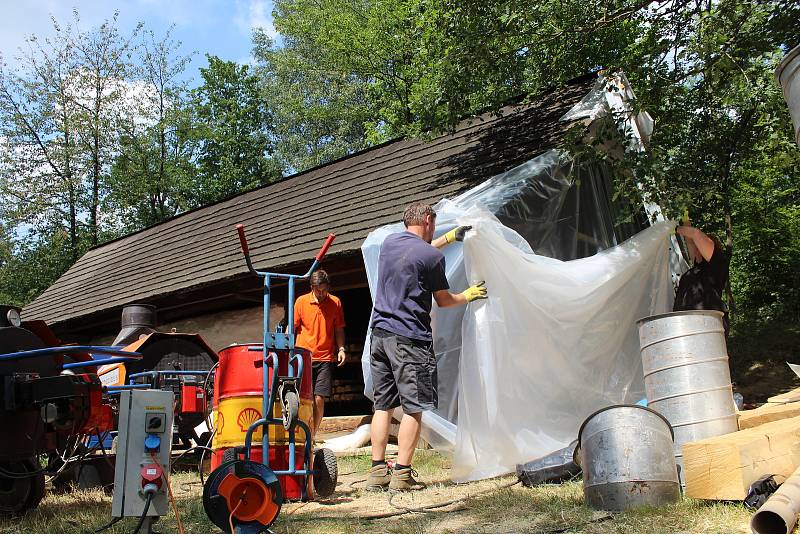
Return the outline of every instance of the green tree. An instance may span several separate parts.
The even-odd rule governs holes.
[[[338,2],[331,0],[276,0],[275,23],[290,51],[310,60],[296,62],[297,76],[321,81],[334,75],[364,83],[363,115],[368,144],[399,135],[445,131],[471,112],[498,109],[512,96],[536,94],[572,78],[602,68],[624,70],[635,88],[639,104],[656,119],[656,130],[646,153],[616,163],[618,194],[640,203],[643,195],[659,203],[668,217],[676,217],[686,208],[700,225],[718,234],[734,247],[733,276],[735,290],[749,314],[797,309],[796,271],[787,268],[781,278],[768,275],[767,266],[800,264],[796,243],[798,156],[786,107],[772,75],[778,60],[800,36],[800,4],[787,0],[759,2],[744,0],[570,0],[557,2],[533,0],[466,2],[455,0],[393,0]],[[314,98],[315,91],[298,87],[304,98]],[[756,260],[748,255],[748,246],[764,255]],[[576,154],[585,155],[585,147],[576,147]],[[758,209],[772,210],[757,217]],[[772,244],[762,249],[755,242]],[[766,193],[753,195],[761,187]]]
[[[259,79],[247,65],[241,65],[212,56],[207,56],[209,65],[200,69],[203,84],[193,91],[192,107],[194,127],[193,134],[198,142],[197,160],[198,184],[194,205],[202,205],[266,184],[282,176],[280,166],[273,157],[274,148],[270,133],[271,116],[259,90]]]
[[[178,55],[180,43],[172,40],[171,28],[163,38],[157,38],[152,31],[144,31],[138,49],[133,87],[132,109],[120,124],[120,151],[115,158],[110,180],[109,208],[118,214],[126,230],[136,230],[165,220],[188,208],[194,186],[195,172],[194,157],[197,144],[192,135],[191,117],[187,108],[187,94],[186,83],[180,79],[191,57]]]
[[[1,216],[5,221],[9,231],[21,224],[36,226],[54,225],[66,228],[69,236],[69,248],[68,257],[75,261],[81,252],[81,214],[84,209],[87,190],[84,179],[85,163],[79,144],[79,110],[74,101],[76,76],[79,69],[73,40],[65,37],[70,28],[64,30],[53,20],[57,32],[55,37],[42,40],[32,37],[28,39],[28,49],[19,56],[20,69],[13,71],[4,66],[0,72],[0,125],[4,142],[2,146],[2,167],[0,171],[0,194],[3,200]]]
[[[122,150],[120,140],[126,140],[124,125],[155,119],[142,115],[136,88],[143,84],[135,77],[132,62],[136,48],[134,40],[141,30],[141,24],[129,35],[122,35],[117,26],[118,14],[97,27],[83,30],[77,11],[65,26],[54,19],[52,36],[43,38],[31,35],[17,60],[18,67],[0,66],[0,213],[3,243],[0,252],[0,276],[6,301],[24,304],[43,290],[67,269],[89,247],[118,234],[120,205],[110,201],[111,190],[128,191],[138,186],[139,175],[130,174],[127,181],[114,182],[111,178],[112,168]]]
[[[0,238],[0,303],[23,306],[32,300],[46,289],[71,266],[70,254],[71,248],[67,232],[61,226],[28,234],[21,238],[7,235]]]
[[[77,69],[75,73],[72,101],[78,110],[78,136],[86,164],[86,176],[89,191],[88,206],[88,226],[90,245],[98,245],[101,228],[100,213],[101,204],[108,193],[108,178],[114,158],[119,149],[119,126],[130,107],[125,99],[131,97],[128,83],[132,70],[131,58],[134,48],[134,41],[143,26],[138,25],[130,35],[122,36],[117,26],[119,12],[115,12],[110,20],[105,21],[99,26],[86,31],[76,30],[81,22],[75,10],[73,23],[64,38],[71,41],[76,55]]]
[[[261,93],[271,113],[276,158],[285,170],[295,172],[326,163],[366,147],[367,125],[371,119],[367,106],[368,81],[352,74],[325,71],[323,65],[318,65],[319,59],[296,39],[288,39],[278,48],[263,30],[255,29],[253,36],[253,54],[257,61],[256,72],[259,76]]]

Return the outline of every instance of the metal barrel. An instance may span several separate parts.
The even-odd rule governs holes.
[[[648,406],[666,417],[674,431],[674,449],[681,485],[685,483],[681,473],[683,466],[682,447],[684,443],[738,431],[737,416],[732,390],[723,322],[723,313],[718,311],[700,310],[675,312],[648,317],[638,321],[641,353]]]
[[[775,71],[775,75],[782,88],[794,125],[796,142],[800,145],[800,46],[797,46],[788,52]]]
[[[263,407],[263,352],[252,348],[261,349],[261,344],[239,344],[227,347],[219,352],[219,366],[215,375],[214,394],[214,414],[216,429],[212,443],[211,468],[215,469],[222,463],[227,450],[244,445],[246,434],[250,424],[261,418]],[[310,426],[313,418],[313,386],[311,352],[297,347],[294,352],[303,356],[303,374],[298,392],[300,402],[298,418]],[[268,428],[269,436],[269,465],[272,470],[285,470],[289,468],[289,434],[281,424],[270,424]],[[279,476],[285,499],[293,500],[301,498],[304,476]],[[295,439],[296,443],[295,455],[296,469],[303,470],[305,433],[296,427]],[[254,432],[250,459],[260,463],[262,456],[261,442],[263,431],[262,427]],[[289,355],[287,350],[274,350],[278,357],[278,376],[288,376]],[[281,401],[275,401],[272,407],[272,417],[279,420],[282,416]],[[270,375],[268,389],[272,386]]]
[[[587,418],[580,429],[575,457],[583,472],[585,503],[592,508],[613,511],[621,511],[640,506],[660,506],[680,500],[680,490],[673,451],[673,435],[668,421],[655,411],[638,405],[617,405],[602,409]]]

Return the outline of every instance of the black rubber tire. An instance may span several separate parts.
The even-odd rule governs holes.
[[[28,499],[25,503],[25,510],[32,510],[37,507],[44,497],[45,486],[44,473],[40,473],[31,479],[31,490],[28,495]],[[29,460],[30,464],[29,466],[31,471],[39,471],[39,464],[34,460]]]
[[[0,476],[0,516],[18,515],[37,507],[45,495],[45,474],[39,473],[27,478],[9,478]],[[2,468],[15,473],[34,473],[40,469],[35,458],[12,462],[2,462]]]
[[[284,394],[282,416],[284,428],[288,431],[295,426],[299,414],[300,402],[297,394],[293,391],[289,391]]]
[[[313,476],[314,490],[317,496],[324,498],[333,494],[337,485],[338,469],[337,458],[332,450],[325,448],[321,448],[314,452],[313,466],[314,474]]]

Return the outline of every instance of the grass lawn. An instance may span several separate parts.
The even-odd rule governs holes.
[[[421,479],[429,483],[428,488],[419,492],[392,497],[387,493],[372,493],[361,490],[370,459],[366,455],[339,458],[340,484],[332,498],[318,502],[285,504],[272,530],[281,534],[308,533],[391,533],[396,534],[466,532],[499,534],[520,532],[545,533],[647,534],[652,533],[747,533],[751,514],[742,505],[685,500],[675,505],[611,515],[589,509],[583,505],[582,482],[578,480],[559,485],[546,485],[533,489],[514,484],[515,477],[507,477],[456,486],[449,482],[449,459],[432,451],[420,451],[414,461]],[[21,518],[0,520],[0,533],[71,534],[92,532],[109,521],[111,497],[98,491],[61,494],[49,493],[38,509]],[[185,531],[193,533],[219,532],[205,516],[200,496],[202,489],[195,473],[175,473],[172,481]],[[378,519],[370,517],[400,511],[404,508],[418,508],[456,500],[451,504],[430,513],[409,513]],[[157,529],[165,534],[178,531],[173,514],[157,522]],[[131,533],[136,521],[130,517],[105,532],[114,533]]]

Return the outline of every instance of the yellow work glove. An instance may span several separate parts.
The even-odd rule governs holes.
[[[468,303],[478,299],[488,299],[487,290],[484,284],[486,282],[482,281],[477,284],[470,287],[461,293],[466,299]]]
[[[472,226],[459,226],[447,232],[444,236],[447,244],[451,244],[456,241],[463,242],[466,232],[472,229]]]

